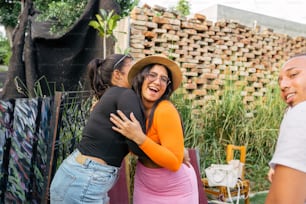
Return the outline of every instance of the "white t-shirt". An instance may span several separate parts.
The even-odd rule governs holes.
[[[275,151],[272,159],[269,164],[273,169],[277,163],[278,164],[292,168],[306,173],[306,101],[302,102],[291,108],[289,108],[285,114],[281,124],[277,143]]]

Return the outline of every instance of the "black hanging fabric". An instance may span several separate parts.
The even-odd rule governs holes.
[[[38,201],[38,203],[42,203],[43,199],[43,195],[45,194],[46,189],[46,178],[48,174],[47,161],[48,154],[50,151],[49,138],[51,137],[50,132],[51,134],[51,120],[53,104],[53,98],[48,97],[41,100],[41,104],[38,110],[40,110],[36,121],[37,126],[35,133],[35,141],[33,149],[33,153],[32,164],[33,169],[32,173],[33,179],[31,183],[32,185],[32,190],[31,194],[32,200]]]
[[[37,113],[38,101],[37,99],[16,99],[14,111],[13,132],[11,139],[11,143],[10,156],[8,168],[9,175],[5,195],[5,203],[26,203],[28,200],[27,196],[29,192],[31,169],[31,162],[33,155],[33,142],[35,138],[36,122]]]

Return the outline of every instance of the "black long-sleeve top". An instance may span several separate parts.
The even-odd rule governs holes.
[[[116,113],[116,110],[122,110],[128,118],[131,112],[133,112],[145,131],[145,120],[143,111],[142,111],[140,99],[138,98],[133,90],[127,88],[117,87],[112,87],[107,89],[91,113],[86,125],[85,125],[82,138],[78,146],[80,152],[85,155],[97,157],[103,159],[107,164],[118,167],[120,166],[123,159],[127,154],[130,151],[140,156],[146,156],[136,143],[128,139],[119,133],[115,132],[112,128],[113,124],[110,120],[110,113]]]

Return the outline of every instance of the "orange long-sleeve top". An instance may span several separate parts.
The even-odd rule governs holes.
[[[160,102],[156,108],[154,114],[152,125],[147,132],[147,137],[145,141],[139,146],[150,158],[153,161],[160,166],[173,171],[177,171],[182,163],[184,154],[184,140],[183,131],[179,114],[176,108],[170,101],[165,100]]]

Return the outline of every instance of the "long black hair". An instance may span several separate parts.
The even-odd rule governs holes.
[[[172,75],[170,71],[166,66],[156,63],[152,64],[150,64],[144,67],[135,77],[132,82],[132,89],[136,92],[137,96],[139,96],[140,100],[142,97],[142,86],[145,79],[145,78],[150,71],[153,67],[155,65],[160,65],[166,68],[168,76],[172,81]],[[147,130],[149,130],[152,124],[153,120],[154,113],[157,106],[161,101],[165,100],[169,100],[171,95],[173,92],[173,86],[171,82],[166,88],[165,93],[154,103],[148,119],[148,125]]]

